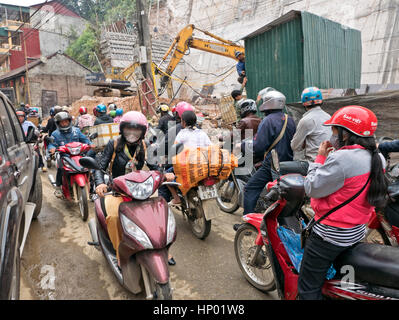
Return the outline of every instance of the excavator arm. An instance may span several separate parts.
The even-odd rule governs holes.
[[[231,41],[219,37],[204,30],[196,29],[219,41],[210,41],[197,38],[193,38],[193,34],[195,26],[191,24],[181,30],[164,56],[161,62],[157,68],[163,76],[161,82],[161,87],[165,87],[169,81],[169,77],[173,72],[184,55],[186,55],[186,51],[192,48],[231,58],[236,60],[236,52],[241,52],[245,54],[245,50],[242,46],[238,45]],[[172,51],[173,51],[172,57],[165,71],[161,71],[159,67],[165,61]]]

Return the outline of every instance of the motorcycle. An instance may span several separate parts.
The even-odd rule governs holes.
[[[213,177],[208,177],[201,181],[198,186],[190,189],[184,197],[179,191],[178,194],[181,201],[179,205],[175,205],[176,209],[182,213],[184,217],[186,217],[192,232],[199,239],[204,240],[209,234],[211,230],[211,220],[221,215],[216,204],[217,194],[217,187],[218,180]]]
[[[89,228],[93,242],[88,243],[101,249],[107,261],[120,284],[133,293],[138,294],[144,290],[146,294],[146,299],[172,299],[168,266],[168,251],[176,238],[176,224],[174,216],[163,197],[151,197],[162,184],[176,185],[176,182],[163,182],[163,173],[158,171],[134,171],[125,175],[112,179],[111,175],[109,185],[112,190],[109,194],[123,196],[123,201],[119,206],[119,216],[123,237],[118,249],[120,260],[120,268],[117,262],[116,252],[108,234],[106,222],[106,199],[98,197],[94,202],[95,206],[95,217],[89,221]],[[96,161],[88,157],[80,159],[81,165],[90,169],[101,170]]]
[[[284,227],[290,229],[299,235],[307,220],[301,209],[304,199],[304,177],[298,174],[288,174],[267,185],[267,198],[275,200],[274,204],[268,208],[264,214],[249,214],[243,217],[244,223],[237,231],[234,242],[237,261],[246,278],[251,280],[263,291],[268,292],[276,288],[281,299],[293,300],[297,299],[298,291],[297,284],[299,275],[289,254],[279,234],[279,228]],[[324,297],[332,299],[367,300],[382,300],[399,299],[399,250],[393,247],[368,243],[360,243],[341,254],[334,262],[334,268],[338,271],[333,278],[325,281],[322,291]],[[262,276],[263,284],[251,277],[256,269],[266,270]],[[274,150],[272,154],[274,168],[279,173],[278,157]],[[244,243],[248,243],[248,247],[245,251]],[[349,272],[341,278],[342,273]],[[355,270],[351,274],[350,270]]]
[[[85,168],[80,165],[79,161],[82,157],[82,155],[91,149],[91,146],[78,142],[72,142],[58,148],[55,153],[57,166],[63,166],[62,189],[64,199],[78,203],[81,216],[83,221],[87,221],[89,212],[88,203],[88,196],[90,187],[89,180],[90,172]],[[49,180],[54,187],[56,186],[56,182],[52,174],[49,174]]]

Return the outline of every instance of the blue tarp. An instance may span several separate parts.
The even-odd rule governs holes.
[[[296,270],[299,274],[302,259],[304,251],[301,247],[300,234],[295,233],[293,230],[286,228],[280,225],[277,229],[278,234]],[[329,280],[335,276],[336,272],[332,265],[331,265],[327,273],[326,279]]]

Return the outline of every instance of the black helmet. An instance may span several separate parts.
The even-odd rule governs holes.
[[[237,106],[239,109],[241,118],[243,118],[250,112],[256,113],[257,112],[257,108],[256,103],[254,100],[250,99],[246,99],[241,101],[240,101]]]
[[[55,115],[55,120],[58,130],[60,130],[62,132],[68,132],[72,127],[72,117],[68,112],[62,111]],[[69,120],[69,125],[66,127],[61,127],[59,124],[59,123],[64,120]]]

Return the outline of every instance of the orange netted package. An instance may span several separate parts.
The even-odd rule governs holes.
[[[173,158],[173,166],[176,177],[176,182],[181,184],[179,187],[184,196],[191,188],[192,188],[198,185],[199,182],[210,176],[215,177],[220,180],[224,180],[228,178],[234,168],[238,167],[238,159],[232,154],[230,154],[228,150],[222,149],[217,145],[207,146],[209,147],[188,148],[184,148],[184,150]]]

